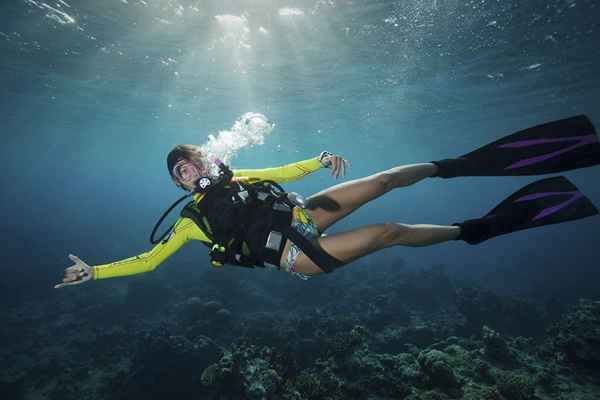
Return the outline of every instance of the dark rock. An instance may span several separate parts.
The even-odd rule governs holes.
[[[580,300],[580,303],[575,307],[558,322],[551,327],[548,332],[551,337],[550,341],[553,348],[557,351],[561,353],[576,367],[588,369],[600,372],[600,301]]]
[[[461,385],[450,365],[450,361],[448,355],[438,350],[429,350],[420,353],[417,359],[418,364],[421,370],[427,379],[426,384],[433,388],[456,388],[461,386]]]
[[[207,315],[212,315],[216,314],[219,310],[223,309],[223,304],[217,301],[212,301],[212,300],[206,302],[202,304],[202,308],[203,312]]]
[[[512,361],[512,356],[509,348],[505,340],[501,337],[499,333],[486,326],[484,326],[482,330],[482,335],[484,346],[484,354],[491,359],[499,361],[504,362]]]
[[[125,399],[135,398],[162,399],[170,397],[189,398],[195,393],[201,391],[202,387],[200,379],[202,370],[220,358],[222,351],[212,340],[206,337],[198,337],[192,340],[182,336],[175,336],[160,332],[151,332],[141,343],[132,362],[130,372],[122,386],[119,397]]]
[[[8,399],[21,400],[25,398],[25,383],[24,379],[18,379],[20,380],[6,382],[4,381],[0,381],[0,393],[3,399]]]
[[[506,400],[531,400],[535,398],[535,387],[533,381],[525,374],[513,372],[502,372],[496,377],[498,390],[503,395]]]
[[[282,390],[283,377],[279,374],[286,371],[281,362],[282,358],[268,347],[263,347],[241,345],[235,347],[232,351],[225,353],[218,362],[209,366],[202,372],[201,379],[203,385],[211,389],[211,395],[216,398],[221,398],[225,396],[239,396],[241,392],[247,400],[264,400],[276,398],[276,394]]]

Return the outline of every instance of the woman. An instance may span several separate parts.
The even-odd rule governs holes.
[[[208,216],[204,221],[185,214],[174,224],[171,234],[148,252],[134,257],[104,265],[90,266],[74,255],[68,255],[75,264],[67,268],[62,282],[54,288],[84,283],[90,280],[129,275],[151,271],[190,240],[198,240],[210,246],[213,265],[220,265],[219,260],[246,266],[270,264],[304,279],[345,265],[370,253],[395,245],[425,246],[457,239],[476,244],[496,236],[524,229],[587,217],[598,213],[593,204],[564,177],[547,178],[526,186],[505,200],[485,216],[448,226],[422,224],[384,223],[364,226],[350,231],[326,236],[322,235],[329,227],[364,204],[394,189],[411,185],[428,177],[536,175],[565,171],[600,164],[600,145],[594,128],[586,116],[579,116],[540,125],[515,133],[458,158],[395,167],[369,176],[330,187],[308,198],[306,203],[289,201],[289,196],[274,197],[268,208],[255,208],[253,216],[246,218],[246,209],[239,206],[242,193],[252,192],[264,182],[284,183],[297,180],[324,167],[329,169],[335,178],[346,173],[347,161],[340,156],[325,152],[316,157],[281,167],[255,170],[235,170],[222,191],[204,192],[204,184],[210,168],[197,145],[178,145],[167,156],[168,171],[176,185],[194,194],[189,206],[200,211],[199,217]],[[280,205],[287,226],[263,221],[271,219],[262,216],[272,212]],[[217,201],[220,208],[202,208],[204,203],[214,204],[216,199],[227,199],[234,189],[237,198],[229,202],[225,208]],[[239,224],[226,220],[214,210],[223,210],[245,221]],[[284,240],[269,249],[270,241],[281,236]],[[219,236],[219,224],[230,236]],[[250,243],[258,236],[261,243]],[[251,230],[263,223],[259,231]],[[244,233],[261,231],[258,235]]]

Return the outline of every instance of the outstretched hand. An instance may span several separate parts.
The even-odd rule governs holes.
[[[324,150],[321,154],[319,159],[323,167],[332,169],[331,176],[337,179],[340,175],[344,176],[347,168],[350,164],[349,161],[338,155],[325,151]]]
[[[92,271],[90,266],[76,256],[70,254],[69,257],[75,264],[73,266],[66,268],[64,274],[63,283],[56,284],[54,287],[55,289],[65,287],[63,286],[75,285],[80,284],[89,280],[92,279]]]

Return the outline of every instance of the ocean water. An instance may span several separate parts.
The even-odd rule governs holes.
[[[34,398],[61,375],[52,367],[69,365],[77,357],[69,352],[84,327],[98,333],[112,327],[168,326],[175,316],[164,311],[192,297],[220,301],[238,317],[275,310],[303,315],[329,306],[360,282],[369,282],[363,296],[359,290],[344,301],[358,304],[370,301],[369,294],[385,288],[391,274],[442,266],[449,279],[481,286],[499,295],[551,300],[566,307],[582,297],[600,299],[597,249],[600,244],[600,217],[596,217],[504,236],[475,247],[456,242],[421,248],[389,248],[328,275],[303,282],[282,273],[241,269],[211,270],[204,246],[190,243],[152,273],[54,290],[73,253],[92,266],[130,257],[151,249],[147,238],[158,216],[181,194],[166,172],[166,154],[176,143],[205,143],[210,136],[231,128],[237,118],[249,111],[266,115],[276,126],[263,143],[241,149],[231,161],[232,168],[266,168],[314,157],[325,149],[342,155],[352,163],[345,177],[336,181],[323,170],[285,187],[309,196],[323,188],[397,166],[458,156],[509,133],[536,124],[580,114],[600,125],[600,4],[594,0],[504,1],[413,0],[397,1],[319,0],[274,1],[78,0],[10,0],[0,4],[0,106],[3,262],[0,284],[4,316],[11,316],[11,329],[3,334],[2,356],[10,371],[2,379],[12,396]],[[446,180],[430,179],[386,194],[330,228],[330,234],[380,222],[448,224],[483,215],[504,198],[538,177],[481,177]],[[565,173],[595,204],[600,205],[600,167]],[[87,354],[101,339],[79,340],[78,356]],[[54,342],[61,357],[45,352],[45,342]],[[67,398],[62,390],[55,389],[54,398]],[[94,398],[117,398],[112,392]],[[33,389],[31,376],[40,380]]]

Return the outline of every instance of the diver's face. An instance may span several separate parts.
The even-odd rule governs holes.
[[[193,162],[186,160],[179,160],[173,169],[173,174],[179,184],[189,191],[194,189],[195,182],[201,177],[205,175],[204,169],[199,165]]]

